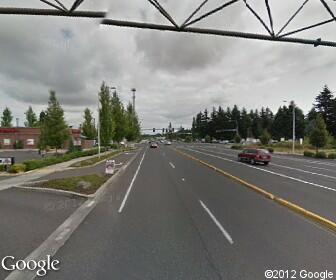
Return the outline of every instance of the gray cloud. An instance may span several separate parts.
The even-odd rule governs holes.
[[[24,111],[30,104],[38,112],[46,106],[50,88],[55,90],[65,110],[68,123],[76,125],[80,123],[83,111],[86,106],[95,111],[99,86],[103,80],[109,84],[117,87],[125,104],[130,100],[132,86],[137,88],[137,109],[144,127],[164,127],[170,121],[177,126],[181,125],[190,126],[192,116],[202,109],[220,105],[224,107],[237,104],[241,107],[252,108],[268,106],[275,110],[280,106],[283,99],[293,99],[306,111],[310,108],[315,96],[326,82],[332,89],[336,89],[336,83],[334,78],[336,53],[334,49],[322,47],[316,48],[309,46],[195,35],[99,26],[99,21],[84,19],[79,20],[47,17],[34,17],[0,16],[0,111],[6,106],[10,106],[14,114],[22,120]],[[85,1],[81,9],[92,10],[108,10],[111,18],[161,23],[168,23],[153,7],[141,0],[133,1],[123,0],[109,1]],[[265,32],[253,15],[246,9],[242,1],[200,23],[196,23],[197,27],[220,28],[250,32]],[[298,18],[288,27],[288,31],[328,18],[328,14],[318,0],[310,3]],[[273,11],[275,28],[279,29],[299,5],[298,1],[271,1]],[[177,22],[181,23],[198,4],[191,0],[185,1],[170,0],[161,2],[174,16]],[[336,40],[335,25],[333,24],[303,33],[299,36],[331,40]],[[1,6],[46,7],[37,1],[23,1],[3,0]],[[263,0],[256,0],[252,3],[261,16],[267,16]],[[219,0],[212,0],[204,8],[205,13],[223,2]],[[71,6],[72,0],[64,0],[65,5]],[[331,4],[336,13],[336,3]]]

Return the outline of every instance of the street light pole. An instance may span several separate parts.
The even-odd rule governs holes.
[[[98,140],[98,156],[100,159],[101,150],[101,146],[100,131],[100,109],[99,102],[100,104],[99,95],[98,93],[98,113],[97,124]]]
[[[295,132],[296,132],[295,129],[295,105],[294,101],[292,101],[293,111],[293,132],[292,147],[292,152],[294,155],[295,151],[295,137],[296,139]]]
[[[133,109],[134,114],[135,112],[135,100],[136,96],[135,98],[136,89],[134,88],[131,89],[131,90],[133,94],[132,93],[132,97],[133,105],[132,103]]]

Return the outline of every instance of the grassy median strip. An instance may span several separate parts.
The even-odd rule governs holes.
[[[105,160],[110,159],[119,155],[123,153],[124,152],[130,151],[134,151],[136,149],[132,148],[125,148],[127,149],[120,150],[116,150],[106,154],[100,156],[93,157],[89,159],[74,163],[75,164],[70,165],[70,167],[86,167],[91,166]]]
[[[323,226],[328,228],[336,233],[336,223],[308,210],[305,209],[296,204],[276,196],[273,194],[264,190],[233,175],[204,161],[197,158],[187,153],[181,151],[174,148],[172,149],[182,155],[210,168],[219,173],[241,184],[275,202],[303,216]]]
[[[109,159],[109,158],[114,157],[119,155],[124,151],[117,150],[100,156],[96,156],[89,159],[74,163],[75,164],[70,165],[70,167],[85,167],[93,165],[101,161]]]
[[[89,175],[59,179],[50,180],[46,182],[37,183],[33,185],[30,185],[30,187],[45,188],[61,190],[74,192],[87,195],[95,193],[99,187],[105,183],[109,177],[95,174],[91,174],[93,175]]]

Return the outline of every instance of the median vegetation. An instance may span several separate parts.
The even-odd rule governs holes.
[[[26,161],[20,164],[15,164],[10,167],[9,172],[12,173],[19,173],[34,170],[40,168],[45,167],[56,164],[72,160],[72,159],[94,155],[98,153],[98,149],[94,148],[96,149],[92,149],[83,151],[78,151],[69,153],[62,155],[48,157],[40,159],[35,159]]]
[[[109,177],[95,174],[91,174],[93,175],[88,175],[68,178],[51,180],[50,181],[38,183],[30,186],[30,187],[34,187],[54,189],[68,191],[75,192],[83,194],[87,194],[87,195],[95,193],[100,186],[106,182]]]
[[[70,165],[70,167],[84,167],[91,166],[101,161],[109,159],[112,157],[114,157],[122,153],[120,150],[116,150],[100,156],[96,156],[89,159],[84,160],[79,162],[73,163],[75,164]]]

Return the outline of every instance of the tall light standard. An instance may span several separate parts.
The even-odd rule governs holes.
[[[99,102],[100,104],[99,92],[98,95],[98,111],[97,126],[98,142],[98,156],[100,159],[101,150],[101,146],[100,131],[100,109]]]
[[[136,90],[137,89],[133,88],[131,90],[133,94],[132,95],[133,105],[132,103],[133,107],[133,111],[135,114],[135,101],[136,95],[135,97]]]
[[[295,151],[295,137],[296,139],[295,132],[295,105],[294,101],[291,101],[292,109],[292,117],[293,115],[292,120],[292,152],[294,155]],[[286,103],[288,101],[286,100],[282,101]]]

